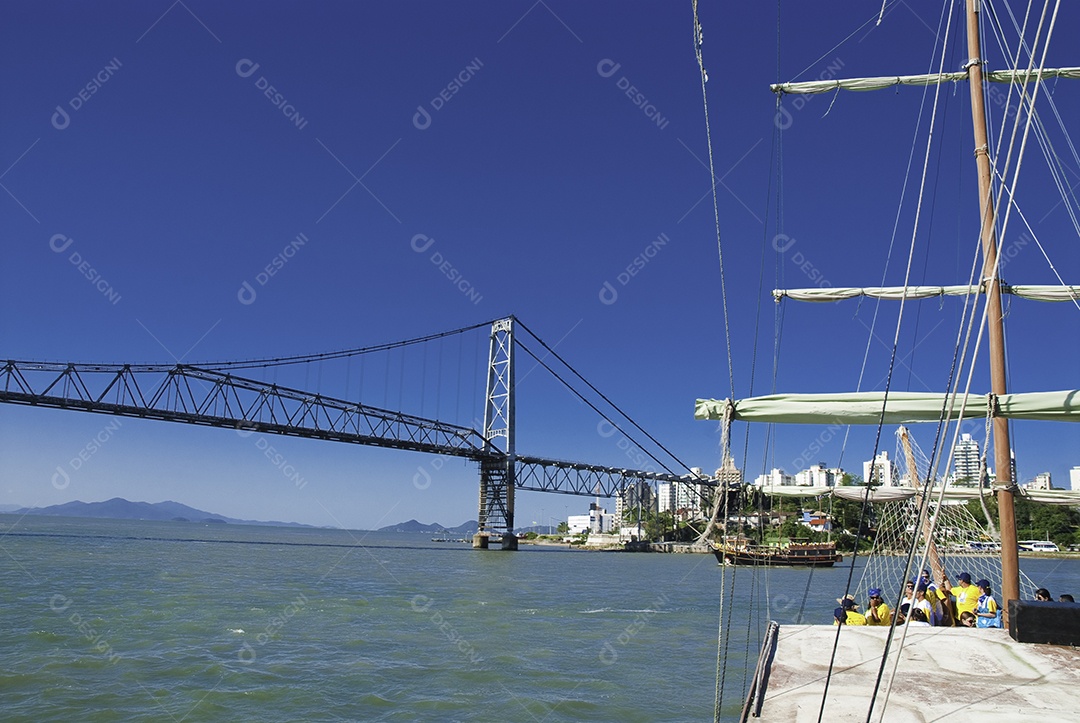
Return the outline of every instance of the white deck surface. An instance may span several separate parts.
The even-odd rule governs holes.
[[[903,629],[897,629],[874,709],[873,722],[943,721],[958,713],[965,720],[981,723],[1031,721],[1080,721],[1080,648],[1015,643],[1004,630],[956,628],[909,628],[891,693],[886,693]],[[782,626],[760,721],[817,722],[837,627],[836,626]],[[822,721],[866,721],[888,628],[853,626],[842,629]]]

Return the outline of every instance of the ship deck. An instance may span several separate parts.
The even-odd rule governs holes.
[[[980,722],[1071,720],[1080,709],[1080,649],[1062,646],[1017,643],[1003,629],[911,628],[908,632],[884,715],[886,722],[941,721],[957,713]],[[817,721],[837,627],[817,625],[781,626],[760,721]],[[887,628],[852,626],[841,630],[823,721],[865,721],[886,638]],[[873,721],[880,721],[902,631],[898,629],[875,705]]]

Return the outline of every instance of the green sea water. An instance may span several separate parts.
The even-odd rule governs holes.
[[[523,546],[520,552],[474,551],[465,543],[433,543],[427,536],[296,528],[0,516],[0,714],[5,721],[340,721],[711,721],[715,695],[721,571],[711,556],[603,553]],[[724,716],[737,715],[749,661],[756,660],[759,623],[747,613],[766,604],[779,622],[826,622],[850,571],[841,566],[831,570],[773,570],[766,582],[752,571],[728,572],[725,624],[738,633],[724,651]],[[1050,576],[1080,591],[1080,565],[1074,561],[1037,560],[1033,578]]]

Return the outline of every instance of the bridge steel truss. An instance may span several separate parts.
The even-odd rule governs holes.
[[[210,368],[191,365],[84,364],[7,360],[0,369],[0,402],[233,429],[245,434],[258,432],[342,442],[468,458],[480,463],[479,530],[473,546],[486,548],[491,537],[499,538],[504,549],[517,549],[513,529],[515,489],[612,498],[641,481],[655,481],[716,486],[712,478],[618,468],[515,454],[514,317],[492,323],[483,433],[473,429],[254,380]]]
[[[717,485],[717,481],[711,478],[627,469],[525,456],[518,456],[516,460],[516,488],[523,490],[586,496],[617,497],[623,490],[631,488],[637,483],[657,481],[671,483]]]
[[[0,402],[83,411],[235,429],[246,433],[259,432],[321,439],[479,459],[490,456],[484,438],[475,430],[267,383],[188,365],[111,365],[8,361],[0,370]]]

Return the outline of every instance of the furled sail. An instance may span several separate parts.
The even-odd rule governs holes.
[[[697,399],[694,418],[705,420],[723,420],[726,413],[731,420],[761,422],[807,424],[901,424],[938,421],[946,404],[950,404],[954,420],[960,413],[963,395],[953,394],[906,392],[890,392],[886,403],[884,392],[861,392],[830,394],[781,394],[737,400]],[[969,395],[963,415],[965,419],[985,418],[989,407],[991,415],[1016,419],[1052,421],[1080,421],[1080,389],[1049,392],[1019,393],[1000,395]]]
[[[861,297],[879,298],[890,300],[931,298],[937,296],[961,296],[978,294],[983,290],[980,286],[966,285],[953,286],[921,286],[871,287],[867,288],[845,287],[810,288],[772,291],[774,298],[778,301],[786,297],[797,301],[828,302]],[[1035,285],[1001,285],[1001,291],[1024,299],[1049,302],[1080,301],[1080,286],[1059,285],[1055,286]]]
[[[774,93],[805,94],[817,94],[836,90],[867,91],[883,89],[899,85],[926,86],[938,83],[955,82],[968,79],[968,72],[964,70],[955,72],[899,76],[887,76],[864,78],[817,80],[791,83],[774,84],[769,87]],[[993,71],[984,74],[984,79],[995,83],[1017,83],[1030,82],[1040,79],[1067,78],[1080,80],[1080,68],[1073,67],[1029,72],[1018,70]]]

